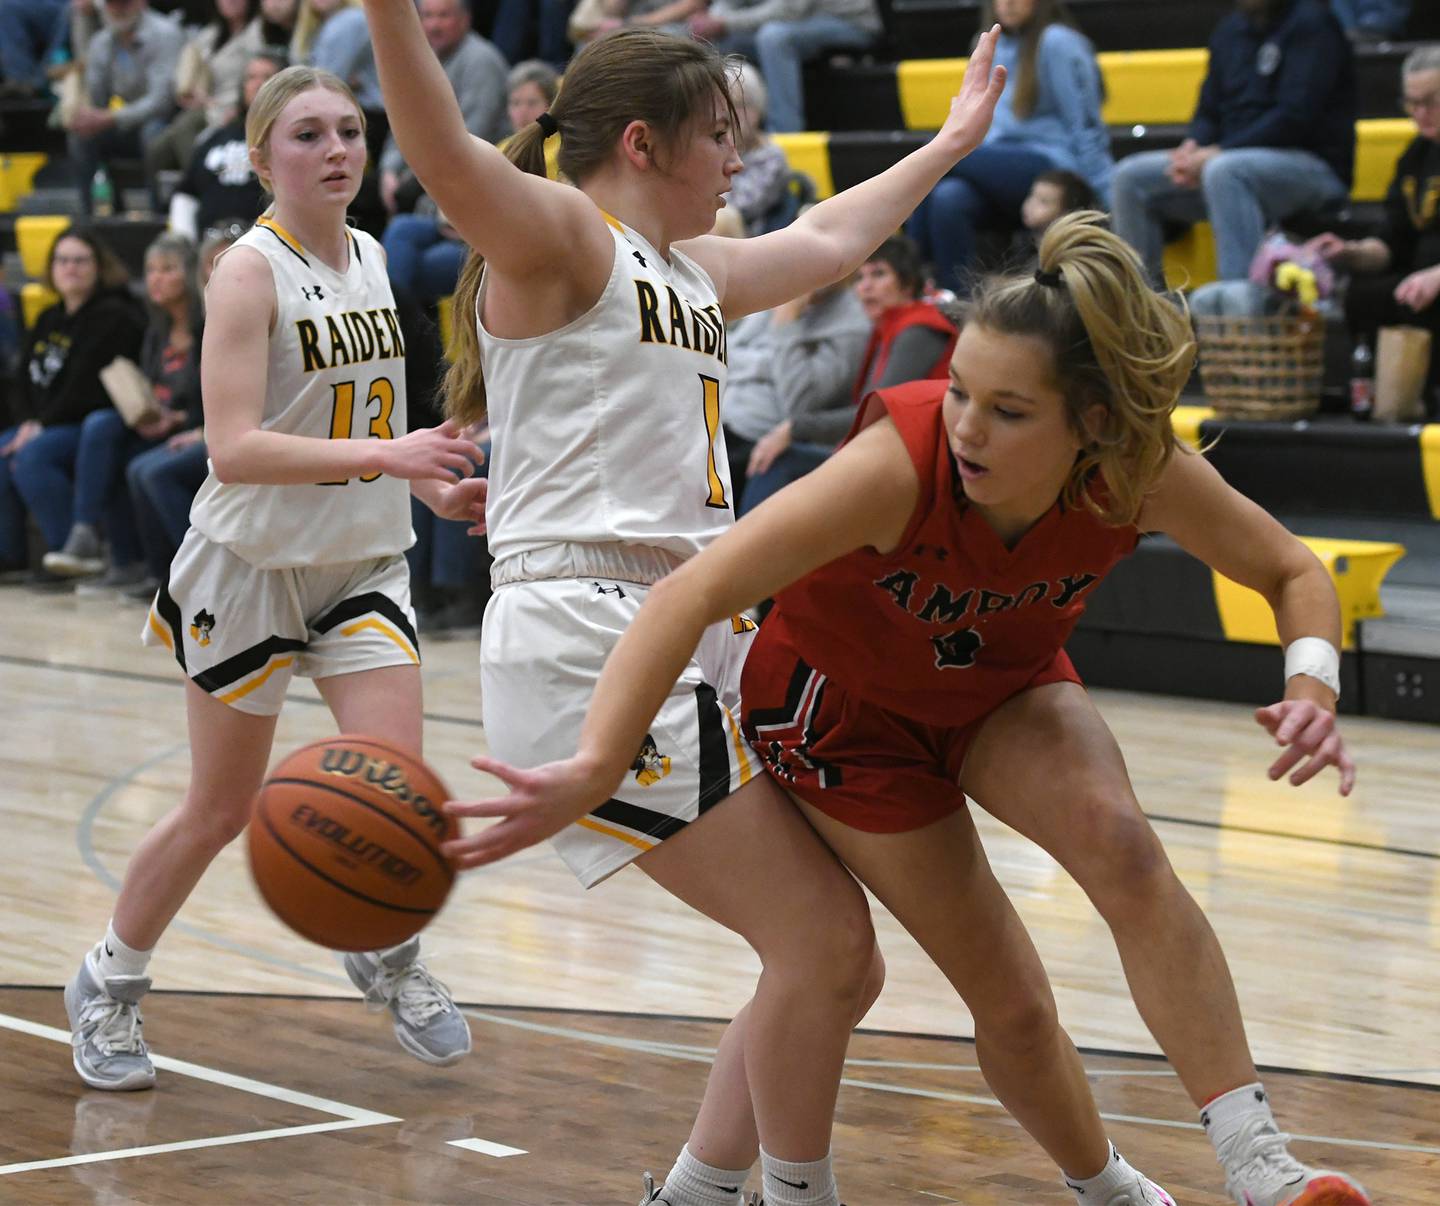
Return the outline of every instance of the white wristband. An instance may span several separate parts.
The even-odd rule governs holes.
[[[1334,646],[1325,639],[1314,637],[1300,637],[1285,648],[1285,675],[1286,681],[1298,674],[1304,674],[1317,680],[1332,690],[1338,700],[1340,693],[1339,669],[1340,657]]]

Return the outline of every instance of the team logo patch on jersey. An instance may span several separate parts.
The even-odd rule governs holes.
[[[602,596],[612,594],[622,599],[627,598],[626,594],[618,584],[603,585],[598,581],[592,583],[596,590],[597,594]]]
[[[630,769],[635,772],[635,780],[640,786],[647,787],[658,782],[669,774],[671,769],[671,757],[660,754],[652,736],[647,734],[640,750]]]
[[[308,287],[302,286],[302,294],[306,300],[323,300],[324,295],[322,287],[318,284],[312,287]]]
[[[216,620],[214,616],[202,608],[193,618],[189,630],[191,638],[200,646],[208,646]]]

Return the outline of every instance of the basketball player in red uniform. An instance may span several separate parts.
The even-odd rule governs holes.
[[[1341,614],[1330,577],[1302,543],[1175,442],[1170,415],[1194,356],[1184,312],[1147,288],[1136,255],[1089,213],[1057,221],[1042,241],[1038,273],[987,281],[956,347],[950,381],[906,385],[868,398],[847,445],[815,473],[786,489],[657,586],[606,664],[573,759],[525,771],[477,758],[511,788],[507,799],[455,806],[458,813],[503,819],[452,844],[465,866],[491,862],[550,834],[608,795],[634,757],[652,716],[706,624],[772,594],[777,602],[748,659],[742,684],[745,733],[818,831],[922,944],[974,1013],[977,1051],[992,1089],[1064,1169],[1080,1203],[1166,1201],[1107,1147],[1074,1049],[1059,1026],[1048,982],[1027,934],[991,872],[966,809],[966,796],[1052,852],[1083,886],[1113,929],[1136,1003],[1193,1098],[1240,1206],[1365,1206],[1366,1194],[1346,1175],[1299,1164],[1275,1124],[1248,1050],[1231,979],[1210,925],[1173,872],[1133,793],[1117,746],[1062,649],[1094,586],[1145,532],[1164,532],[1220,572],[1266,596],[1286,648],[1284,697],[1255,716],[1283,750],[1268,773],[1300,785],[1333,765],[1347,794],[1356,774],[1335,723]],[[1059,1068],[1066,1091],[1035,1095],[1032,1086]]]

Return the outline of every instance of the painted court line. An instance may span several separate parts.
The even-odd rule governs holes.
[[[467,1016],[481,1021],[598,1045],[693,1062],[714,1062],[709,1056],[700,1053],[703,1049],[667,1045],[656,1041],[639,1040],[507,1017],[472,1008],[462,1009]],[[848,1087],[893,1094],[1005,1109],[998,1100],[990,1096],[933,1090],[899,1084],[857,1080],[846,1076],[841,1083]],[[1440,1147],[1293,1133],[1295,1140],[1371,1150],[1399,1151],[1440,1156]],[[1159,1118],[1102,1112],[1100,1116],[1105,1120],[1172,1129],[1202,1130],[1200,1123]],[[1140,1074],[1154,1075],[1159,1069],[1145,1069]]]
[[[512,1147],[479,1138],[469,1138],[467,1139],[447,1141],[448,1145],[474,1151],[497,1158],[528,1154],[526,1150]]]
[[[0,1165],[0,1176],[30,1171],[211,1147],[232,1145],[400,1122],[399,1118],[181,1060],[153,1054],[152,1061],[157,1068],[294,1106],[332,1115],[334,1121],[211,1137],[44,1160]],[[0,1028],[68,1045],[72,1039],[69,1032],[0,1013]]]

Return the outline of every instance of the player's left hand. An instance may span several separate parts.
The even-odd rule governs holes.
[[[437,492],[434,510],[436,515],[444,519],[469,521],[471,525],[467,530],[467,535],[480,536],[486,534],[485,508],[488,492],[488,479],[477,477],[467,477],[443,487]]]
[[[1275,781],[1290,772],[1290,782],[1297,787],[1311,779],[1327,766],[1335,766],[1340,774],[1339,794],[1349,796],[1356,778],[1356,767],[1346,750],[1337,726],[1337,719],[1333,711],[1310,700],[1288,699],[1256,710],[1255,718],[1286,751],[1269,767],[1268,776]]]
[[[443,852],[460,869],[472,868],[492,863],[547,839],[609,798],[610,789],[596,787],[598,779],[594,769],[573,758],[525,770],[480,755],[472,760],[471,765],[500,779],[510,792],[505,797],[471,802],[452,800],[445,804],[445,811],[454,816],[500,818],[496,823],[443,844]]]
[[[1428,309],[1440,294],[1440,269],[1430,268],[1409,274],[1398,285],[1394,293],[1395,300],[1416,312]]]
[[[949,114],[936,139],[945,141],[958,161],[977,147],[983,140],[991,125],[996,105],[1005,87],[1006,69],[993,66],[995,49],[1001,29],[997,24],[981,36],[969,60],[961,87],[951,102]]]

